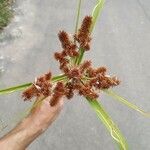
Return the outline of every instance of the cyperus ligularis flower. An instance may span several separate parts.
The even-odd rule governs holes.
[[[82,61],[83,56],[86,51],[90,50],[90,46],[91,38],[90,36],[94,28],[99,15],[100,14],[104,4],[104,0],[97,0],[96,4],[92,12],[92,19],[89,15],[84,19],[80,29],[78,31],[78,25],[80,16],[81,0],[79,0],[77,12],[77,16],[75,29],[75,33],[71,41],[69,35],[64,31],[60,31],[58,35],[62,45],[62,52],[55,52],[55,58],[60,64],[60,70],[65,74],[56,76],[51,76],[51,72],[48,73],[40,77],[35,79],[34,83],[28,83],[0,90],[0,95],[4,94],[8,94],[14,92],[26,89],[23,94],[24,100],[29,100],[34,97],[38,97],[38,99],[44,96],[45,97],[51,95],[51,105],[55,105],[59,100],[62,96],[66,96],[68,100],[73,97],[75,92],[78,92],[79,94],[84,96],[89,103],[91,107],[96,113],[98,117],[105,126],[108,131],[112,137],[117,143],[119,149],[124,150],[128,150],[128,145],[124,137],[121,132],[117,126],[113,121],[105,109],[102,105],[101,102],[96,99],[98,96],[99,91],[102,91],[120,102],[133,109],[145,116],[150,117],[150,113],[144,111],[110,89],[110,87],[118,85],[121,82],[115,77],[110,77],[107,73],[106,67],[100,67],[96,69],[91,66],[91,60],[87,60],[83,62]],[[36,106],[37,103],[34,103],[31,109]]]
[[[92,17],[90,16],[86,16],[83,20],[81,27],[75,35],[73,35],[74,40],[72,41],[70,36],[69,38],[69,34],[64,31],[60,31],[58,34],[59,39],[61,43],[62,49],[63,50],[54,54],[55,59],[59,62],[60,66],[60,69],[64,74],[67,78],[65,81],[58,82],[54,84],[51,83],[51,72],[48,73],[36,79],[36,80],[32,85],[32,86],[27,89],[23,92],[23,96],[25,100],[29,100],[34,97],[47,96],[52,96],[51,99],[51,105],[55,105],[58,100],[63,96],[66,96],[67,99],[71,99],[74,95],[75,92],[77,92],[81,95],[82,95],[91,99],[95,99],[99,96],[98,93],[100,90],[107,89],[111,87],[119,85],[120,81],[114,76],[115,77],[110,77],[107,73],[106,67],[93,68],[91,60],[87,60],[80,64],[79,65],[72,61],[71,60],[79,56],[78,49],[82,48],[86,50],[90,50],[90,43],[91,39],[90,34],[90,29],[92,22]]]

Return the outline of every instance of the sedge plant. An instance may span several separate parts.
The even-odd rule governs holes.
[[[118,86],[120,83],[119,79],[115,76],[112,77],[107,74],[107,68],[102,66],[103,67],[93,68],[91,60],[87,60],[83,61],[84,53],[90,50],[91,36],[97,20],[99,15],[100,15],[104,4],[104,0],[97,0],[96,4],[93,10],[91,15],[85,17],[82,22],[81,26],[79,28],[80,12],[82,0],[78,0],[77,14],[75,28],[75,33],[70,37],[68,33],[62,30],[58,34],[59,39],[63,50],[54,54],[55,59],[59,62],[60,66],[59,67],[62,72],[62,74],[53,77],[51,71],[35,79],[34,83],[27,83],[13,87],[8,88],[0,90],[0,95],[9,94],[15,92],[24,90],[22,95],[25,101],[31,100],[31,99],[36,97],[35,103],[28,109],[29,111],[38,105],[43,102],[43,97],[51,96],[50,105],[55,105],[60,99],[60,98],[65,96],[67,99],[71,99],[75,93],[77,93],[87,100],[88,103],[95,112],[110,134],[113,139],[117,144],[120,150],[128,150],[129,148],[125,138],[117,126],[113,121],[101,103],[98,99],[100,90],[103,92],[129,107],[137,111],[146,117],[150,117],[150,113],[144,111],[121,96],[112,90],[111,91],[111,87]]]

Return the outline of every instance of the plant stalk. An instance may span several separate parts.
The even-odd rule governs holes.
[[[110,96],[116,100],[117,100],[130,108],[134,110],[135,110],[141,114],[146,117],[149,117],[150,119],[150,112],[146,112],[141,109],[137,106],[131,103],[127,100],[121,96],[119,95],[115,92],[109,89],[105,89],[107,90],[103,90],[106,94]]]
[[[82,0],[78,0],[77,14],[76,21],[75,29],[75,33],[77,33],[78,29],[79,21],[81,9],[81,6]]]
[[[96,113],[98,117],[103,123],[112,137],[117,143],[120,150],[128,150],[128,146],[126,141],[124,137],[121,132],[117,126],[112,120],[111,118],[106,111],[102,105],[95,99],[86,98],[92,108]]]

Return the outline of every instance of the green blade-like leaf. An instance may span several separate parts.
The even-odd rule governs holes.
[[[24,84],[12,87],[5,89],[0,90],[0,95],[8,94],[19,91],[23,90],[30,86],[31,86],[32,83],[28,83]],[[66,76],[64,75],[59,75],[52,78],[53,83],[54,82],[59,81],[66,79]]]
[[[93,110],[95,111],[97,115],[103,123],[109,132],[112,137],[117,143],[120,150],[128,150],[128,146],[124,137],[121,132],[117,126],[112,120],[111,118],[107,113],[102,105],[95,99],[93,99],[87,98],[88,101]]]
[[[79,55],[76,60],[75,63],[75,64],[79,65],[81,62],[83,58],[84,53],[84,49],[83,48],[79,48]]]
[[[147,117],[150,117],[150,112],[146,112],[141,109],[137,106],[131,103],[127,100],[121,96],[119,95],[115,92],[111,90],[106,89],[108,90],[103,90],[104,92],[115,99],[124,104],[130,108],[132,108],[132,109],[137,111],[143,115]]]
[[[105,2],[105,0],[97,0],[97,3],[93,10],[92,15],[92,23],[91,27],[90,32],[92,32],[95,26],[97,20],[99,16],[100,15]]]
[[[91,34],[94,28],[99,15],[100,15],[105,1],[103,0],[98,0],[92,12],[92,24],[91,27],[90,32]],[[79,55],[75,62],[75,64],[78,64],[79,65],[82,61],[84,54],[85,50],[81,48],[79,50]]]
[[[19,86],[14,86],[9,88],[3,89],[0,90],[0,95],[9,94],[14,92],[23,90],[30,86],[32,83],[25,83],[27,84],[17,85]]]
[[[75,29],[75,33],[77,33],[79,22],[80,16],[81,6],[82,0],[78,0],[77,14],[76,19]]]
[[[76,19],[75,30],[75,34],[77,34],[78,30],[79,21],[80,17],[81,7],[82,0],[78,0],[77,12]],[[71,57],[71,62],[73,62],[73,64],[76,64],[78,57],[73,57],[72,59]],[[76,43],[76,41],[74,38],[74,43]]]

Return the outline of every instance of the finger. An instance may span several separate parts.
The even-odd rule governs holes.
[[[51,112],[52,111],[60,111],[62,108],[64,103],[64,99],[62,98],[58,100],[56,104],[52,106],[50,105]]]
[[[33,104],[31,109],[30,112],[31,113],[32,113],[36,110],[40,108],[40,106],[42,103],[44,99],[44,97],[40,96],[42,97],[37,98]]]

